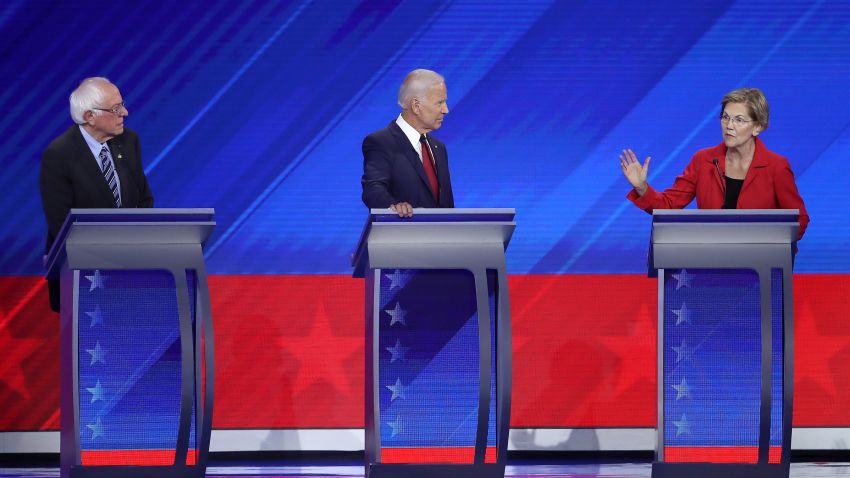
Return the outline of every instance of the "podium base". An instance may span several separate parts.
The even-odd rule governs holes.
[[[366,465],[366,478],[455,478],[459,477],[468,478],[505,478],[505,464],[394,464],[372,463]]]
[[[790,464],[739,464],[717,463],[669,463],[653,462],[651,478],[715,478],[719,477],[728,478],[789,478]]]

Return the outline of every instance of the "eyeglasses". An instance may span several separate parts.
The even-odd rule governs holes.
[[[125,102],[122,102],[116,105],[115,105],[110,108],[92,108],[93,110],[106,111],[110,112],[116,115],[120,115],[121,111],[126,108],[126,106]]]
[[[725,124],[730,122],[735,127],[740,127],[746,125],[754,120],[748,120],[740,116],[731,117],[724,112],[720,115],[720,119],[721,123]]]

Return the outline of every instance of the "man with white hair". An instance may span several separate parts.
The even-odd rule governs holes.
[[[442,208],[454,208],[454,203],[445,145],[429,133],[441,127],[444,116],[448,113],[446,84],[443,77],[431,70],[417,69],[407,75],[399,91],[398,102],[402,110],[399,116],[385,128],[370,134],[363,140],[364,173],[362,177],[362,200],[368,208],[390,208],[403,217],[411,217],[415,207]]]
[[[106,78],[94,77],[83,80],[70,96],[70,114],[75,123],[48,145],[42,156],[40,174],[40,191],[48,229],[47,246],[48,252],[71,208],[145,208],[153,206],[153,199],[142,165],[139,139],[134,132],[123,126],[128,113],[119,89]],[[51,309],[59,311],[59,281],[49,281]]]

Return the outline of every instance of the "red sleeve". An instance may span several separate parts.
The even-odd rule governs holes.
[[[800,195],[794,178],[794,174],[786,158],[780,157],[781,158],[774,176],[775,191],[778,208],[783,209],[799,209],[800,213],[800,228],[798,236],[798,240],[802,238],[810,219],[801,196]]]
[[[651,214],[654,209],[681,209],[688,205],[695,197],[698,174],[697,168],[698,160],[696,154],[682,173],[675,180],[671,187],[662,192],[657,191],[648,185],[647,190],[643,196],[639,196],[636,190],[632,189],[627,196],[636,206]]]

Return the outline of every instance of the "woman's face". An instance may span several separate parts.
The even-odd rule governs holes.
[[[754,118],[750,115],[749,108],[743,103],[727,103],[721,115],[721,127],[723,135],[723,140],[727,148],[738,148],[750,142],[762,131],[762,127],[755,122]]]

